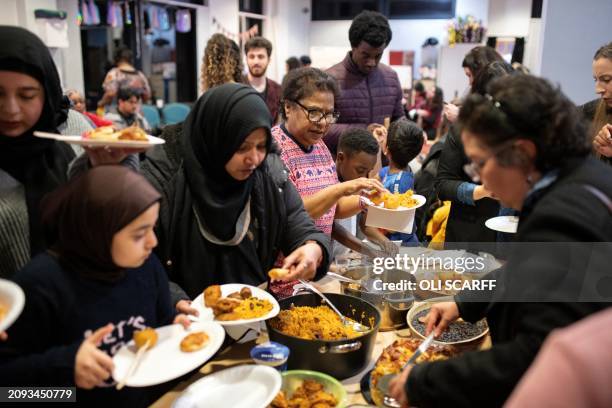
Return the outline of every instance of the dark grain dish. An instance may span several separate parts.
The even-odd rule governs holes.
[[[449,324],[448,329],[440,335],[441,336],[435,339],[440,342],[451,343],[468,340],[476,337],[483,333],[487,328],[486,323],[482,320],[474,324],[462,320],[458,320]],[[425,337],[426,324],[420,322],[420,319],[425,317],[429,311],[429,309],[425,309],[415,314],[411,321],[412,327]]]

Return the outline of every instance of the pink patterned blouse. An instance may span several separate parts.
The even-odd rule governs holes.
[[[281,150],[281,157],[289,172],[289,178],[296,188],[301,197],[308,197],[329,186],[339,183],[335,163],[328,149],[322,140],[308,149],[300,145],[285,128],[284,123],[271,129],[271,134]],[[315,220],[315,225],[323,232],[331,235],[332,227],[337,205],[333,205],[324,215]]]

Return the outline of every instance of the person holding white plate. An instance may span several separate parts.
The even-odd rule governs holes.
[[[200,97],[187,118],[177,130],[178,134],[165,144],[150,150],[142,166],[143,173],[163,195],[159,226],[156,230],[160,240],[157,253],[166,267],[170,280],[180,287],[173,286],[173,300],[183,300],[180,311],[195,312],[184,303],[201,294],[204,289],[213,284],[240,283],[256,286],[269,281],[267,273],[274,265],[281,251],[285,256],[283,266],[291,271],[284,279],[316,279],[326,274],[329,261],[329,238],[318,230],[304,209],[301,199],[288,178],[287,172],[273,145],[270,131],[271,117],[267,106],[257,91],[243,84],[228,83],[211,88]]]
[[[462,146],[485,187],[498,197],[502,205],[520,211],[518,230],[506,264],[481,279],[495,281],[494,291],[461,290],[452,301],[433,304],[427,316],[427,334],[434,330],[437,336],[459,317],[472,323],[486,317],[493,345],[490,349],[466,353],[451,359],[409,366],[391,385],[391,395],[405,406],[497,407],[502,405],[534,360],[545,339],[553,330],[570,324],[609,306],[612,295],[609,289],[610,276],[609,257],[612,238],[612,168],[591,156],[591,145],[587,127],[575,105],[555,86],[544,79],[522,74],[500,77],[490,84],[487,96],[474,93],[467,98],[459,113]]]
[[[157,327],[180,321],[188,324],[182,315],[177,315],[171,304],[168,280],[161,264],[152,251],[157,242],[153,229],[158,217],[160,194],[140,175],[122,166],[102,166],[91,170],[48,195],[43,202],[43,223],[50,242],[55,242],[49,250],[35,257],[13,277],[26,293],[26,303],[22,314],[8,330],[8,340],[0,344],[0,384],[4,386],[77,386],[77,401],[84,406],[147,406],[156,395],[150,395],[152,389],[130,388],[118,392],[112,387],[113,355],[132,339],[134,331],[150,327]]]
[[[40,202],[43,196],[67,181],[68,165],[75,156],[75,150],[65,143],[34,137],[34,131],[61,133],[72,132],[79,127],[75,125],[78,119],[87,122],[75,111],[70,112],[68,100],[63,98],[59,75],[48,48],[34,33],[19,27],[0,26],[0,40],[3,45],[0,49],[0,198],[0,277],[9,278],[34,256],[44,250],[46,246],[40,218]],[[127,152],[115,150],[112,155],[102,149],[90,150],[88,154],[92,164],[118,163],[127,157]]]

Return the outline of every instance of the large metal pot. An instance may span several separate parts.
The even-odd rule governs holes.
[[[339,294],[324,293],[339,310],[344,315],[370,327],[373,321],[373,329],[358,337],[350,339],[333,341],[315,340],[307,340],[287,335],[277,330],[270,325],[270,319],[266,323],[270,339],[290,348],[288,363],[288,369],[307,369],[326,373],[338,379],[344,379],[359,373],[367,364],[372,353],[381,318],[377,309],[371,304],[363,300],[350,296]],[[321,305],[322,300],[319,296],[309,293],[305,293],[284,299],[279,302],[281,310],[290,309],[292,305],[313,307]]]
[[[373,265],[363,265],[356,267],[347,269],[343,276],[358,282],[353,282],[341,281],[341,285],[342,293],[357,297],[371,303],[378,309],[381,314],[381,318],[380,331],[387,331],[400,329],[406,326],[406,314],[412,305],[414,300],[413,292],[408,288],[409,282],[415,282],[415,278],[411,273],[397,269],[390,269],[386,270],[381,274],[373,274]],[[402,289],[391,290],[387,287],[383,287],[383,284],[394,284],[403,286]]]

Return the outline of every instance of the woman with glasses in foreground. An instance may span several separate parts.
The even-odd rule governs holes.
[[[474,94],[470,95],[460,110],[459,123],[466,155],[475,164],[483,184],[506,206],[521,211],[515,246],[504,266],[482,279],[496,279],[496,289],[490,293],[463,290],[452,301],[434,304],[427,317],[427,332],[435,331],[437,336],[458,318],[474,322],[486,317],[493,344],[489,350],[467,353],[452,359],[408,367],[392,385],[390,394],[407,406],[501,406],[534,359],[547,335],[553,330],[568,325],[609,305],[610,293],[605,293],[603,282],[609,282],[609,252],[597,252],[597,248],[609,248],[612,241],[612,170],[592,156],[587,127],[575,106],[546,80],[527,75],[515,75],[494,80],[489,89],[490,97]]]

